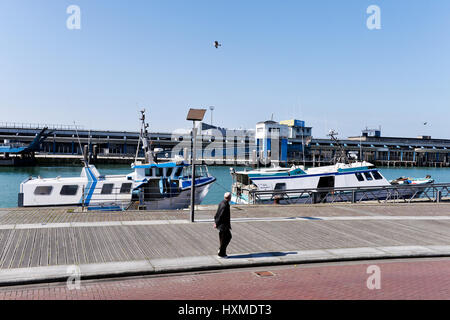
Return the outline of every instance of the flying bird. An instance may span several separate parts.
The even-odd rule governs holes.
[[[424,122],[423,125],[427,125],[427,122]]]
[[[220,46],[222,45],[217,41],[214,41],[214,45],[216,49]]]

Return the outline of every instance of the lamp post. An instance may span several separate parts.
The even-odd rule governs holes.
[[[196,139],[196,131],[195,122],[203,120],[206,109],[196,109],[190,108],[187,116],[187,120],[193,121],[192,140],[191,166],[191,195],[190,204],[191,208],[190,215],[190,222],[194,222],[195,198],[195,173]]]
[[[215,108],[214,106],[210,106],[209,108],[211,112],[211,127],[213,124],[213,112]]]

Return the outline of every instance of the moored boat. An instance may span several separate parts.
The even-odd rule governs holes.
[[[432,179],[430,175],[428,175],[424,178],[418,178],[404,177],[400,177],[396,179],[390,181],[391,184],[396,185],[418,185],[425,184],[434,183],[434,179]]]
[[[393,186],[374,165],[368,162],[363,161],[351,163],[337,163],[333,165],[306,169],[302,166],[294,166],[290,168],[276,167],[237,172],[231,168],[232,181],[232,203],[239,204],[264,203],[305,203],[311,201],[311,193],[315,194],[320,202],[327,202],[351,201],[351,192],[345,192],[347,188],[371,189],[370,192],[358,194],[353,200],[357,201],[364,200],[381,200],[389,196],[388,188]],[[397,190],[397,196],[406,197],[414,195],[418,196],[422,192],[420,188],[403,188]],[[435,181],[428,177],[424,179],[413,179],[411,183],[420,186],[425,186]],[[334,196],[334,189],[341,191],[338,198]],[[252,196],[255,192],[259,193],[257,199]]]
[[[31,177],[21,183],[18,199],[18,206],[82,206],[92,210],[121,210],[134,207],[150,210],[157,209],[181,209],[189,206],[192,180],[191,166],[181,159],[171,162],[160,163],[150,146],[144,112],[142,110],[142,124],[140,138],[145,156],[145,162],[136,161],[130,166],[134,171],[128,174],[120,175],[101,175],[95,166],[88,163],[87,156],[84,157],[84,166],[79,177],[35,178]],[[195,203],[200,204],[208,192],[211,185],[216,179],[210,175],[206,166],[196,166],[195,173]]]

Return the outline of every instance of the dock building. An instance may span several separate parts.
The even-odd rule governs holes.
[[[318,166],[331,164],[339,148],[333,140],[326,138],[313,138],[312,127],[306,126],[305,121],[294,119],[277,122],[272,120],[258,122],[254,129],[237,129],[231,130],[204,123],[199,123],[197,158],[209,164],[251,165],[257,161],[264,163],[277,162],[284,164],[304,164],[308,166]],[[48,127],[53,133],[43,141],[39,152],[35,152],[38,163],[52,163],[59,162],[72,163],[78,162],[86,145],[89,152],[97,161],[107,163],[131,163],[136,154],[140,132],[126,131],[88,130],[71,126],[6,123],[0,123],[0,141],[5,140],[29,144],[44,127]],[[383,137],[380,129],[364,129],[360,136],[354,136],[338,141],[350,157],[366,160],[380,166],[421,166],[450,167],[450,139],[437,139],[429,136],[407,137]],[[177,155],[190,160],[190,151],[191,135],[190,130],[170,133],[158,132],[149,133],[154,148],[159,148],[159,158],[173,159]],[[140,150],[137,156],[144,157]]]

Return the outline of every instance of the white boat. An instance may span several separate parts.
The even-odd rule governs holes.
[[[88,164],[86,155],[80,177],[35,178],[31,177],[20,184],[20,191],[17,204],[24,207],[35,206],[83,206],[91,210],[124,210],[135,204],[141,208],[149,210],[158,209],[180,209],[189,207],[190,200],[192,177],[191,166],[182,160],[172,162],[158,163],[155,159],[153,151],[149,148],[147,127],[144,112],[142,112],[142,119],[141,138],[146,159],[144,163],[135,161],[131,166],[134,171],[125,175],[101,175],[94,165]],[[195,181],[195,203],[200,204],[207,194],[211,185],[216,179],[210,175],[206,166],[196,164]]]
[[[396,185],[396,184],[401,185],[418,185],[425,184],[434,183],[434,179],[432,179],[430,175],[428,175],[424,178],[420,178],[402,177],[398,178],[390,181],[391,184]]]
[[[248,171],[241,171],[237,172],[231,168],[231,173],[233,181],[232,186],[232,203],[237,204],[266,203],[273,203],[277,198],[282,200],[280,203],[288,202],[286,198],[295,202],[299,203],[311,201],[311,198],[305,192],[299,191],[297,194],[296,190],[309,190],[316,191],[321,189],[326,190],[342,188],[356,188],[367,189],[373,187],[389,187],[394,185],[390,183],[374,165],[368,162],[362,161],[363,162],[345,163],[337,163],[333,165],[306,169],[304,166],[293,166],[289,168],[278,167],[257,169]],[[377,190],[364,195],[364,200],[382,199],[386,190]],[[407,196],[410,194],[421,192],[413,189],[401,189],[402,196]],[[260,194],[257,199],[251,198],[252,191],[267,191]],[[349,201],[350,193],[348,196],[340,197],[340,199],[333,199],[333,201]],[[425,185],[433,182],[432,178],[425,181],[420,185]],[[355,200],[360,200],[363,195],[359,195]],[[288,191],[290,196],[285,196]],[[325,202],[321,197],[320,201]],[[320,196],[320,191],[316,193]]]

